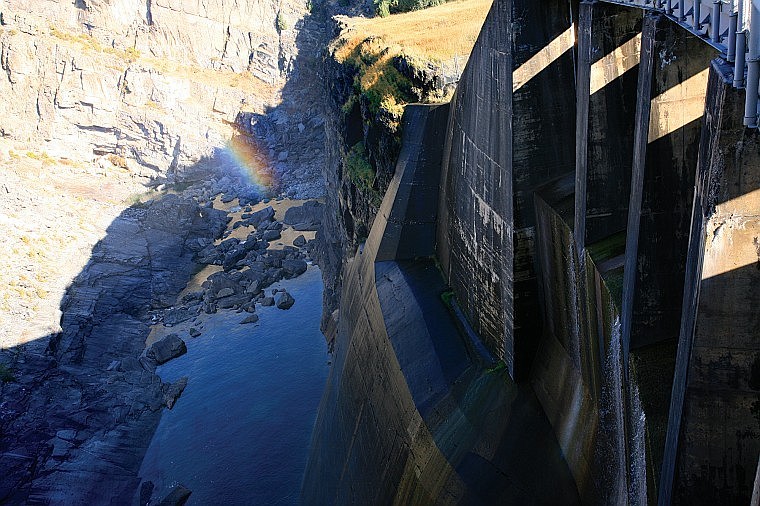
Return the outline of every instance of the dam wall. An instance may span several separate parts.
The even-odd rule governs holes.
[[[627,502],[629,481],[626,433],[627,417],[621,348],[619,295],[621,274],[619,268],[610,269],[608,260],[617,252],[615,247],[588,248],[579,263],[573,235],[573,179],[571,175],[540,190],[535,197],[536,214],[538,219],[536,244],[539,258],[547,325],[534,363],[532,385],[554,429],[577,485],[582,502],[588,504],[619,504]]]
[[[689,243],[682,317],[662,479],[664,484],[660,491],[660,501],[684,504],[745,504],[752,493],[754,471],[760,451],[759,421],[760,315],[756,309],[760,292],[760,218],[760,140],[757,130],[744,128],[741,121],[745,93],[730,86],[732,76],[729,68],[719,60],[710,67],[705,116],[699,151],[693,213]]]
[[[542,469],[543,490],[573,482],[563,504],[747,504],[760,450],[758,439],[760,365],[758,316],[760,133],[742,126],[744,90],[732,87],[732,69],[712,47],[662,13],[601,2],[495,0],[450,106],[407,109],[401,151],[395,174],[366,243],[345,269],[335,359],[318,420],[303,494],[324,503],[492,503],[557,502],[533,489],[536,469]],[[525,440],[535,448],[531,478],[518,474]]]
[[[532,206],[533,188],[573,170],[574,99],[571,93],[555,93],[557,83],[573,84],[571,4],[563,1],[495,1],[459,84],[452,107],[444,152],[436,252],[447,280],[468,320],[492,354],[504,360],[512,376],[527,376],[540,325],[534,249],[535,219]],[[531,26],[530,30],[513,30],[517,26]],[[540,52],[554,40],[551,50]]]
[[[532,392],[514,383],[505,369],[479,348],[470,329],[455,304],[431,256],[440,172],[440,149],[430,150],[446,124],[447,106],[408,106],[405,117],[403,146],[395,174],[366,243],[348,265],[343,286],[342,303],[333,364],[317,420],[302,492],[303,501],[313,504],[431,504],[444,503],[487,504],[505,500],[515,505],[531,502],[578,504],[575,486],[549,424]]]

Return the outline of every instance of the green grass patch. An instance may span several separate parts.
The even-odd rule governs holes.
[[[386,17],[392,14],[414,11],[436,6],[445,3],[449,0],[375,0],[374,2],[376,14],[381,17]]]
[[[344,113],[350,112],[357,100],[365,103],[369,113],[372,117],[385,119],[394,132],[398,127],[406,104],[414,100],[411,81],[401,74],[394,65],[393,61],[394,53],[379,39],[370,37],[354,45],[345,40],[334,52],[334,56],[338,62],[348,66],[354,71],[354,95],[349,98],[343,108]]]
[[[502,360],[500,360],[497,364],[492,367],[486,369],[486,373],[489,374],[499,374],[506,370],[506,363]]]
[[[443,302],[447,307],[451,308],[454,297],[454,293],[453,290],[448,290],[441,293],[440,297]]]
[[[361,190],[368,191],[372,191],[375,178],[375,170],[372,165],[367,156],[366,149],[363,142],[358,142],[348,151],[345,161],[345,165],[346,173],[350,180]]]

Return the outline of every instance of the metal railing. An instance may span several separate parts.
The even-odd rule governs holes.
[[[600,0],[606,2],[662,12],[675,22],[717,49],[727,61],[734,64],[734,77],[733,86],[737,88],[746,87],[744,123],[747,127],[758,128],[759,102],[758,91],[760,87],[760,0]]]

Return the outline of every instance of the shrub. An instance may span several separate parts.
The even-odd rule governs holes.
[[[127,161],[125,157],[119,155],[113,154],[109,154],[108,157],[109,162],[116,167],[127,168]]]
[[[345,160],[345,167],[348,178],[359,188],[365,191],[371,191],[373,187],[375,176],[375,171],[371,163],[367,157],[366,149],[363,142],[360,141],[350,148]]]
[[[281,11],[277,13],[276,22],[276,26],[278,31],[280,32],[284,31],[288,29],[288,26],[284,16],[283,15]]]
[[[336,60],[353,68],[355,72],[353,87],[356,97],[360,97],[367,108],[369,113],[377,119],[379,113],[390,119],[391,130],[396,130],[403,113],[403,106],[415,99],[411,93],[411,82],[397,70],[393,64],[393,52],[378,38],[369,38],[357,43],[347,41],[343,46],[336,49],[335,54]],[[349,113],[354,104],[356,99],[350,98],[343,109],[344,113]]]

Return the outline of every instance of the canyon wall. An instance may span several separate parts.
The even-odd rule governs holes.
[[[245,2],[125,1],[94,1],[60,2],[52,0],[29,2],[15,0],[3,3],[0,39],[0,59],[4,73],[0,83],[3,115],[14,120],[3,122],[1,135],[26,143],[47,154],[86,162],[106,155],[148,176],[163,175],[209,157],[228,140],[239,111],[264,112],[265,107],[277,105],[277,94],[298,53],[294,26],[306,13],[305,5],[250,0]],[[276,22],[279,17],[289,29],[279,29]]]

